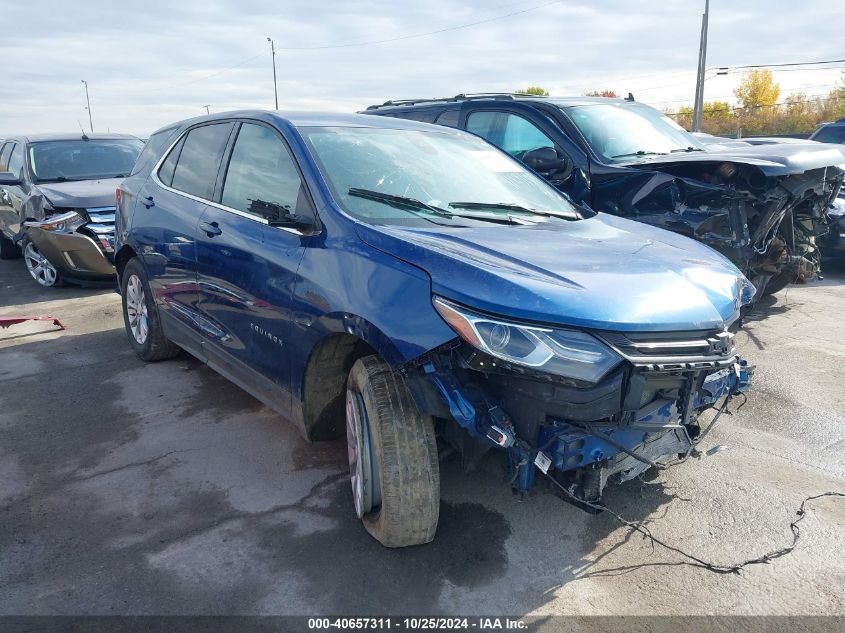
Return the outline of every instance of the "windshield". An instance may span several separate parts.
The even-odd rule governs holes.
[[[704,145],[674,121],[651,107],[638,105],[608,103],[610,104],[592,104],[567,108],[567,113],[595,152],[604,160],[611,163],[626,162],[650,156],[679,152],[705,150]]]
[[[71,180],[89,180],[120,177],[124,177],[129,174],[144,144],[139,139],[80,140],[48,141],[31,144],[28,148],[28,155],[30,167],[37,182],[52,182]]]
[[[339,127],[311,127],[300,129],[335,198],[347,212],[360,219],[376,223],[419,225],[430,223],[454,226],[465,226],[494,221],[504,224],[547,222],[558,216],[571,220],[581,218],[577,209],[559,192],[519,164],[477,137],[451,132]]]

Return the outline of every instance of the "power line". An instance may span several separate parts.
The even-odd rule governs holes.
[[[545,7],[562,2],[564,0],[550,0],[550,1],[515,11],[472,22],[456,25],[422,33],[411,34],[378,40],[306,47],[275,47],[276,50],[297,51],[324,50],[341,48],[360,47],[418,38],[469,28],[538,10]],[[206,75],[182,82],[158,88],[149,88],[153,91],[162,91],[200,82],[213,77],[218,76],[244,65],[262,56],[262,52],[220,70]],[[505,6],[512,6],[523,3],[513,3]]]
[[[835,60],[827,60],[807,62],[794,62],[774,64],[741,65],[709,68],[709,70],[732,70],[743,69],[766,68],[787,67],[796,66],[819,65],[835,63],[845,63],[845,59],[837,59]]]
[[[381,44],[419,38],[464,29],[519,15],[534,11],[551,5],[559,3],[563,0],[552,0],[547,2],[516,11],[499,15],[484,19],[421,33],[411,34],[383,39],[337,44],[297,47],[277,47],[278,50],[297,51],[326,50],[330,49],[359,47]]]

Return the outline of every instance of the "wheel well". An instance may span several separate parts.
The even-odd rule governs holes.
[[[312,352],[305,371],[303,390],[303,408],[305,428],[307,437],[312,440],[327,440],[341,437],[345,432],[345,396],[347,377],[354,363],[361,357],[376,354],[375,350],[363,340],[350,334],[342,333],[331,335],[320,341]]]
[[[119,279],[122,275],[122,273],[128,263],[136,254],[134,250],[129,246],[123,246],[117,254],[115,258],[115,266]]]

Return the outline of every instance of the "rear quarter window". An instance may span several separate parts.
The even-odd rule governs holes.
[[[174,138],[178,128],[173,127],[154,133],[147,141],[141,153],[138,157],[129,176],[133,176],[145,170],[150,170]]]

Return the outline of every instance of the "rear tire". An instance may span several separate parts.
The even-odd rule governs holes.
[[[19,258],[22,256],[21,249],[9,239],[0,232],[0,260],[7,260]]]
[[[356,512],[369,533],[385,547],[402,547],[427,543],[434,538],[438,522],[440,501],[438,456],[432,417],[420,414],[400,375],[393,371],[389,365],[374,355],[357,360],[350,372],[347,387],[347,436],[349,444],[350,466]]]
[[[172,358],[179,353],[180,348],[166,338],[161,327],[160,319],[143,266],[138,258],[133,258],[127,264],[121,276],[121,291],[124,322],[129,341],[137,356],[145,361],[151,362]]]

